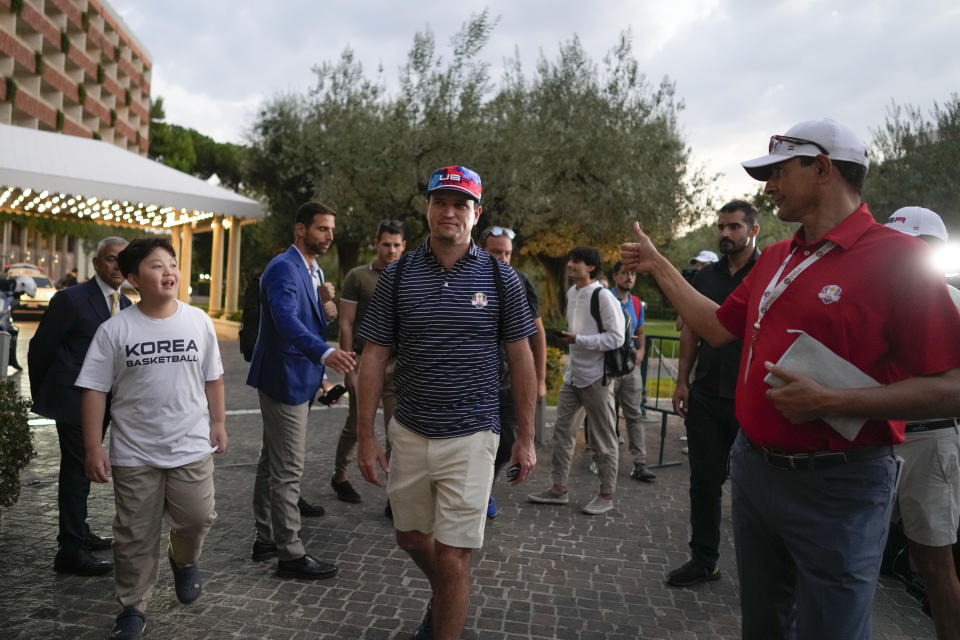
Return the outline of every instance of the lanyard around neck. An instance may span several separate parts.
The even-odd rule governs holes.
[[[792,270],[781,280],[781,276],[794,255],[796,248],[793,249],[780,266],[765,289],[760,299],[757,318],[754,322],[746,366],[744,370],[744,382],[746,382],[753,354],[753,347],[760,333],[762,320],[773,304],[794,281],[808,268],[827,253],[838,245],[832,241],[827,241],[817,250],[806,258]]]

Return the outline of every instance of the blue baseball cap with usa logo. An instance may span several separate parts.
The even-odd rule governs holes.
[[[427,196],[436,190],[447,189],[459,191],[465,193],[478,202],[481,200],[482,184],[480,176],[475,172],[464,166],[458,165],[452,165],[436,169],[431,175],[427,187]]]

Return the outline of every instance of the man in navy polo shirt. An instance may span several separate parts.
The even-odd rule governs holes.
[[[408,553],[430,581],[434,597],[414,638],[458,639],[465,623],[470,591],[469,569],[472,549],[481,547],[499,434],[499,344],[505,345],[512,381],[518,430],[510,461],[520,466],[514,484],[526,479],[536,464],[533,423],[537,383],[528,337],[536,332],[522,284],[514,271],[471,242],[471,231],[480,217],[481,180],[478,174],[463,166],[437,168],[428,182],[426,218],[431,233],[424,244],[383,270],[361,326],[360,336],[367,341],[358,383],[358,466],[367,481],[380,486],[377,467],[388,473],[387,491],[393,513],[398,545]],[[372,426],[392,345],[396,344],[395,388],[398,406],[386,433],[393,450],[389,468]]]
[[[904,418],[947,418],[960,414],[960,342],[948,339],[960,332],[960,318],[941,277],[930,272],[924,244],[877,224],[860,197],[869,162],[866,147],[850,129],[828,119],[797,124],[784,135],[771,136],[768,155],[742,163],[751,176],[766,183],[764,191],[777,203],[779,219],[801,223],[794,237],[767,247],[741,285],[720,305],[694,290],[658,251],[635,223],[636,242],[623,244],[621,251],[625,266],[650,273],[693,331],[715,347],[738,338],[744,340],[735,398],[736,416],[741,428],[730,454],[734,530],[740,587],[743,637],[747,639],[869,640],[872,604],[901,462],[893,455],[892,445],[904,441]],[[828,387],[776,365],[800,332],[811,338],[874,379],[880,385],[852,388]],[[828,424],[835,417],[851,417],[860,430],[849,438]],[[777,377],[783,386],[771,387],[766,374]],[[821,356],[807,360],[815,365],[828,359]]]

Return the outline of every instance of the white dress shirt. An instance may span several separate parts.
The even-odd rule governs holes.
[[[318,303],[322,308],[322,302],[319,296],[319,288],[323,283],[323,278],[322,271],[314,259],[308,261],[304,255],[297,249],[300,254],[302,259],[313,282],[313,291]],[[324,364],[327,358],[335,349],[331,347],[321,356],[321,364]],[[326,379],[326,374],[323,375]]]
[[[118,312],[120,307],[119,298],[119,289],[115,289],[101,279],[97,274],[93,276],[105,298],[108,311],[112,311],[112,294],[118,294],[117,303]]]

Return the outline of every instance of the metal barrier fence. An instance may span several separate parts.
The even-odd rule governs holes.
[[[642,405],[645,411],[660,412],[660,449],[657,464],[649,466],[657,468],[681,465],[681,461],[664,461],[664,449],[669,415],[678,415],[673,409],[672,398],[676,385],[678,368],[679,338],[666,336],[646,335],[646,343],[645,356],[641,364],[644,391],[642,401]]]

